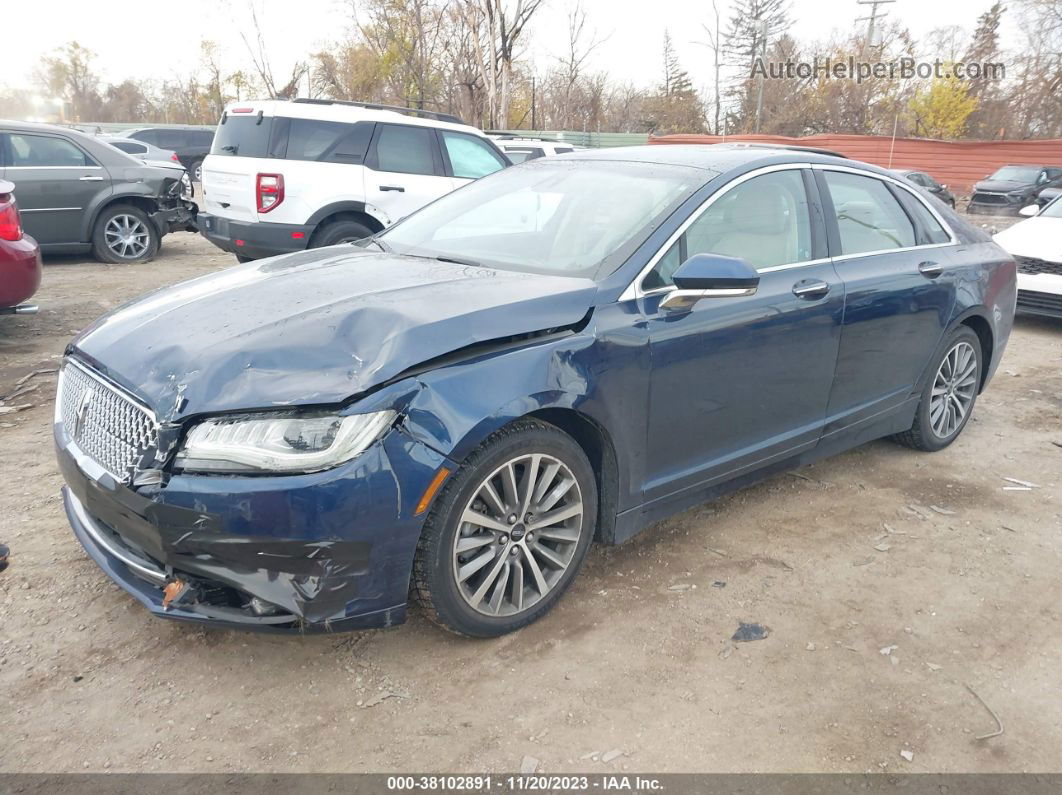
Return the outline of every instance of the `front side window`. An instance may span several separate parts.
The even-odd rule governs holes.
[[[187,146],[187,135],[185,131],[177,130],[159,130],[157,134],[159,143],[158,145],[165,149],[176,150]]]
[[[9,165],[15,167],[82,167],[95,164],[74,144],[64,139],[46,136],[11,133],[9,137],[10,159]]]
[[[825,171],[825,179],[831,195],[840,237],[842,255],[849,255],[915,246],[916,242],[915,230],[911,221],[883,181],[873,178],[843,172]]]
[[[448,131],[440,130],[445,148],[450,161],[454,177],[476,179],[504,168],[506,164],[488,144],[475,136]]]
[[[758,270],[812,260],[811,218],[801,172],[791,169],[761,175],[741,183],[721,194],[690,226],[676,243],[658,263],[642,282],[643,290],[657,289],[673,284],[673,275],[681,263],[696,254],[711,253],[744,259]]]
[[[679,204],[704,183],[704,172],[693,168],[626,162],[565,161],[543,158],[514,169],[504,169],[446,195],[403,220],[380,236],[384,244],[401,254],[447,258],[498,269],[534,273],[591,277],[613,272]]]
[[[437,175],[433,153],[435,145],[433,130],[429,128],[387,124],[382,124],[377,126],[378,132],[375,147],[376,170],[386,172],[427,175]]]
[[[192,130],[188,132],[188,138],[191,146],[210,146],[214,136],[214,132],[209,130]]]

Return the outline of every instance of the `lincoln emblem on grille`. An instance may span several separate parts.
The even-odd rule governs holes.
[[[88,408],[95,394],[95,390],[90,388],[84,392],[79,401],[76,410],[74,427],[72,430],[72,439],[77,440],[80,438]]]

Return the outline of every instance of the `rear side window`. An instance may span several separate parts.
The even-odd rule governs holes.
[[[158,145],[158,131],[154,130],[142,130],[131,133],[128,137],[136,140],[140,140],[153,145]]]
[[[440,130],[445,148],[452,167],[453,177],[476,179],[504,168],[506,164],[498,154],[484,141],[476,136],[448,131]]]
[[[287,119],[288,129],[285,159],[354,164],[363,165],[375,124],[370,122],[362,122],[353,124],[305,119]]]
[[[210,146],[212,143],[214,132],[209,130],[192,130],[187,132],[188,141],[190,146]]]
[[[188,136],[186,132],[182,130],[157,130],[157,135],[158,145],[163,148],[172,150],[186,147],[188,144]]]
[[[842,172],[826,171],[824,176],[831,195],[840,236],[842,254],[848,255],[914,246],[916,239],[914,225],[882,180]]]
[[[902,189],[896,189],[907,213],[914,220],[916,227],[916,232],[919,244],[929,244],[948,243],[952,238],[937,219],[917,197]]]
[[[81,167],[95,165],[80,148],[65,139],[47,136],[12,133],[9,137],[9,167]]]
[[[271,138],[274,127],[274,119],[270,117],[260,117],[256,115],[243,116],[227,114],[223,119],[214,136],[210,153],[216,156],[270,157],[272,143]]]
[[[373,167],[377,170],[385,172],[432,175],[438,174],[435,166],[434,149],[435,145],[434,132],[431,128],[386,124],[380,124],[374,146]]]

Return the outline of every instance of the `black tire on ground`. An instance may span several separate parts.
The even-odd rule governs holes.
[[[316,230],[312,237],[308,247],[316,248],[352,242],[371,236],[373,232],[363,224],[353,220],[337,220],[326,224]]]
[[[452,632],[478,638],[496,637],[518,629],[540,618],[557,603],[578,573],[594,535],[597,519],[597,485],[592,468],[580,445],[557,427],[535,420],[518,420],[488,437],[449,478],[428,513],[417,549],[412,576],[412,596],[433,622]],[[466,525],[461,517],[491,473],[518,457],[543,454],[565,466],[579,488],[570,501],[581,504],[582,514],[577,528],[559,528],[572,534],[564,553],[570,556],[567,568],[548,571],[553,583],[543,595],[532,574],[520,574],[521,600],[526,592],[530,606],[507,615],[489,615],[474,609],[460,590],[457,573],[456,540]],[[500,545],[480,547],[496,551],[492,561],[481,569],[485,573],[497,562],[505,567],[502,597],[515,601],[517,574],[508,568],[517,562],[524,572],[532,565],[522,556],[536,557],[532,552]],[[528,523],[524,542],[526,550],[551,544],[545,532]],[[526,464],[518,477],[521,487],[527,474]],[[502,565],[506,549],[515,556]],[[558,547],[547,547],[547,554],[556,552]],[[531,530],[543,537],[531,539]],[[547,562],[538,568],[545,574]]]
[[[92,245],[95,258],[104,263],[125,264],[149,261],[157,254],[160,246],[160,234],[143,210],[129,204],[114,204],[103,209],[96,220],[92,234]],[[127,239],[117,235],[124,229],[136,233]]]
[[[911,429],[891,437],[898,443],[921,451],[934,452],[945,448],[957,438],[969,421],[975,407],[982,371],[985,364],[982,360],[983,354],[979,337],[969,326],[961,325],[949,334],[935,355],[924,385]],[[938,433],[933,427],[933,391],[940,388],[936,380],[945,360],[957,346],[969,345],[973,353],[972,393],[961,419],[954,428],[943,434]],[[972,387],[967,387],[963,392],[969,391]]]

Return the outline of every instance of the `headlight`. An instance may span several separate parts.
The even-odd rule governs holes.
[[[392,410],[373,413],[347,416],[279,413],[219,417],[205,420],[192,427],[176,460],[176,465],[182,470],[201,472],[301,473],[318,471],[334,467],[355,457],[383,435],[397,416]]]

